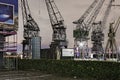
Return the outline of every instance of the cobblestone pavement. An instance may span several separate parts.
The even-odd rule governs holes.
[[[0,71],[0,80],[81,80],[79,79],[70,78],[66,78],[55,76],[54,76],[51,74],[47,74],[41,73],[37,71],[36,72],[34,71]]]

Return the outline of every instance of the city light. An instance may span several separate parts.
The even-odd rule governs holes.
[[[84,43],[82,42],[80,42],[79,46],[82,47],[83,47]]]
[[[79,47],[83,47],[85,43],[86,42],[82,42],[78,41],[77,43]]]

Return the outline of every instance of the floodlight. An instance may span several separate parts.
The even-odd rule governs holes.
[[[84,43],[82,42],[80,42],[79,45],[81,47],[83,47]]]

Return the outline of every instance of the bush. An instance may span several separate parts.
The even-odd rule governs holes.
[[[120,80],[120,63],[114,62],[110,62],[94,61],[81,61],[65,60],[19,60],[19,68],[17,69],[22,70],[39,70],[43,72],[54,74],[60,75],[63,76],[71,77],[84,78],[90,79],[101,80]]]

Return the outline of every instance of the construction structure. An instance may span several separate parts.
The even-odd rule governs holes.
[[[18,2],[17,0],[14,2],[9,3],[9,1],[5,0],[4,1],[0,1],[0,69],[3,68],[4,64],[3,65],[4,61],[4,55],[7,53],[16,53],[17,55],[17,38],[18,22],[18,14],[17,16],[18,12]],[[7,16],[4,16],[5,15]]]
[[[89,39],[88,37],[91,29],[100,11],[100,10],[102,7],[105,0],[94,0],[94,1],[90,6],[80,18],[81,19],[77,19],[79,20],[72,22],[77,25],[75,31],[74,29],[73,33],[75,40],[74,39],[75,51],[77,47],[78,49],[76,50],[79,50],[74,52],[78,52],[74,54],[80,56],[80,58],[86,58],[90,55],[88,55],[88,49],[87,51],[88,45],[87,43]]]
[[[114,59],[119,59],[119,55],[118,48],[117,46],[115,36],[116,38],[116,33],[119,27],[120,23],[120,16],[117,21],[115,22],[117,23],[110,23],[108,37],[109,37],[107,43],[105,51],[105,59],[111,58]]]
[[[25,58],[40,59],[40,55],[41,43],[41,37],[39,36],[39,32],[40,30],[37,23],[36,23],[31,14],[30,9],[28,3],[28,1],[26,0],[21,0],[21,7],[22,11],[23,21],[24,33],[23,31],[24,35],[23,34],[24,39],[22,43],[23,45],[23,57]]]
[[[88,48],[87,42],[89,39],[88,35],[89,36],[91,36],[91,40],[93,45],[92,46],[91,50],[92,54],[95,54],[94,58],[100,59],[111,58],[117,58],[119,57],[115,39],[115,34],[118,28],[119,24],[119,18],[118,21],[116,23],[114,28],[113,28],[112,24],[114,23],[110,24],[110,27],[108,35],[109,38],[106,46],[106,49],[103,48],[104,37],[105,33],[104,35],[104,30],[106,27],[107,20],[111,11],[112,6],[120,6],[120,5],[116,5],[112,3],[116,1],[114,0],[108,0],[110,1],[102,0],[94,0],[94,1],[81,17],[76,21],[72,22],[77,25],[75,31],[74,29],[73,33],[75,40],[74,44],[75,50],[75,56],[81,58],[87,58],[86,56],[88,52],[87,48]],[[102,12],[104,8],[104,15]],[[97,18],[98,16],[98,20]],[[91,35],[90,33],[91,31]]]
[[[114,1],[115,0],[110,0],[105,11],[104,16],[103,14],[103,19],[102,19],[98,22],[94,22],[92,28],[92,32],[91,41],[93,41],[92,53],[93,51],[96,55],[96,58],[101,59],[99,58],[104,58],[104,53],[103,44],[102,46],[104,39],[104,35],[103,30],[105,29],[107,20],[111,10],[112,4]]]
[[[51,24],[53,31],[52,37],[52,41],[50,45],[51,53],[53,55],[53,59],[60,59],[61,55],[61,51],[63,51],[60,49],[65,48],[67,48],[66,31],[66,28],[64,24],[64,20],[55,3],[54,0],[45,0],[48,12]]]

